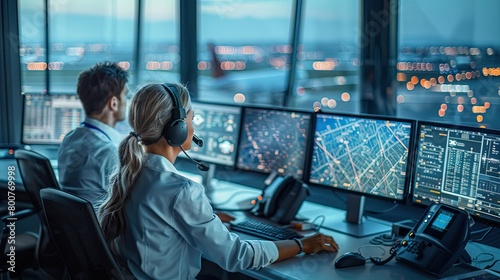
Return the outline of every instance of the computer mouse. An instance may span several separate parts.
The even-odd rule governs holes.
[[[363,265],[366,263],[366,259],[360,254],[356,252],[347,252],[336,259],[335,264],[335,268],[344,268]]]

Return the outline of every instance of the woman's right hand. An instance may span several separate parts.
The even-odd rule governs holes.
[[[304,253],[309,254],[316,253],[322,251],[337,252],[339,248],[338,244],[334,241],[333,237],[319,233],[314,235],[301,238],[300,241],[302,242],[303,248]]]

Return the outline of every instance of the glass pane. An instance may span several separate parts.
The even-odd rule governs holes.
[[[300,37],[298,60],[294,90],[291,94],[291,101],[293,106],[311,109],[316,106],[324,111],[360,112],[360,96],[359,92],[360,70],[360,47],[359,33],[360,11],[360,1],[342,0],[317,0],[315,1],[305,1],[302,26]]]
[[[178,38],[179,38],[178,32],[179,28],[177,1],[173,0],[147,0],[142,2],[143,6],[141,44],[140,51],[141,59],[139,66],[139,84],[150,82],[175,82],[180,80],[180,59]]]
[[[397,115],[403,117],[500,129],[500,122],[498,122],[500,98],[500,30],[500,19],[497,14],[500,9],[500,2],[496,0],[473,1],[461,0],[438,1],[428,0],[415,1],[401,0],[399,18],[399,51],[397,67]]]
[[[134,64],[133,57],[135,33],[134,19],[135,15],[135,0],[111,0],[107,1],[95,0],[79,0],[65,1],[49,0],[49,40],[50,44],[49,57],[50,93],[76,93],[76,86],[79,73],[97,63],[107,60],[117,62],[125,69],[130,71],[130,81],[134,81],[133,74]]]
[[[290,30],[293,0],[230,1],[199,0],[199,48],[198,66],[199,74],[199,99],[229,103],[236,102],[240,103],[281,104],[287,87],[291,48],[290,43]]]
[[[47,89],[46,80],[47,71],[45,71],[47,67],[46,59],[45,40],[45,23],[44,0],[18,0],[19,26],[19,42],[20,48],[19,52],[21,64],[21,74],[22,92],[27,93],[45,93]]]

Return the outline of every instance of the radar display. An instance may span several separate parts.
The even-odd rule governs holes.
[[[336,115],[318,114],[316,124],[310,176],[310,182],[342,189],[400,200],[404,198],[404,194],[408,163],[408,155],[412,131],[412,122],[404,122]]]
[[[268,173],[275,171],[281,174],[292,175],[297,178],[302,178],[303,174],[307,144],[307,140],[310,127],[311,113],[249,108],[245,108],[238,154],[237,167],[243,169]]]

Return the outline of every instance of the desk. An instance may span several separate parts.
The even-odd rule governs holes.
[[[382,266],[375,265],[369,261],[363,266],[340,269],[335,269],[333,264],[337,257],[349,251],[357,251],[361,247],[369,244],[373,236],[358,238],[326,229],[321,229],[322,233],[333,236],[341,248],[337,253],[321,253],[310,255],[298,255],[291,259],[276,263],[257,271],[253,270],[242,271],[241,273],[257,279],[312,279],[316,280],[329,279],[438,279],[432,275],[397,261],[394,259]],[[234,200],[227,203],[227,208],[234,207],[234,201],[243,200],[248,201],[262,192],[255,189],[213,179],[212,186],[215,191],[212,200],[216,204],[226,200],[230,196],[236,192],[242,192]],[[345,215],[345,211],[305,201],[299,211],[299,215],[311,220],[320,215],[325,215],[326,219],[332,219],[341,215]],[[494,255],[496,260],[500,258],[500,249],[476,243],[470,242],[465,249],[473,258],[482,253],[490,253]],[[468,266],[462,265],[453,267],[442,277],[450,277],[470,272],[476,269]],[[362,250],[364,256],[380,256],[381,250],[371,247],[367,247]],[[256,237],[242,233],[236,232],[242,239],[256,239]],[[231,213],[238,218],[242,218],[247,214],[240,212]],[[477,264],[478,267],[482,268],[491,263],[491,261]],[[384,246],[386,253],[384,260],[388,256],[390,247]]]

